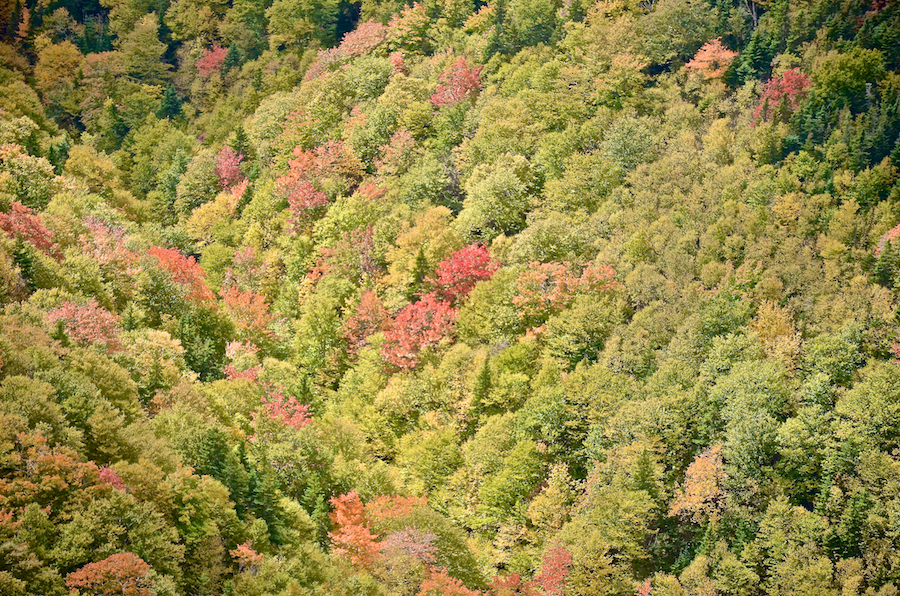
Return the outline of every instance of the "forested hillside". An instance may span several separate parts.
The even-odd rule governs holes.
[[[424,0],[3,0],[0,14],[0,596],[600,595],[685,596],[897,596],[900,576],[900,11],[897,0]]]

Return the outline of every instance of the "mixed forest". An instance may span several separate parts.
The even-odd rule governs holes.
[[[897,596],[900,580],[900,6],[896,0],[326,0],[5,0],[0,3],[0,593],[4,596],[651,596]]]

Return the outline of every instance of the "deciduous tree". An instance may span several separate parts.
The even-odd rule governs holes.
[[[153,596],[153,582],[149,577],[150,567],[143,559],[131,553],[123,553],[110,556],[103,560],[95,563],[91,563],[66,576],[66,584],[68,588],[78,590],[83,594],[91,594],[97,596]]]

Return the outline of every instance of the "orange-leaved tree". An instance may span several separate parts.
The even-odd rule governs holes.
[[[334,497],[330,501],[334,508],[330,518],[335,527],[333,531],[328,533],[331,540],[334,554],[347,556],[353,564],[367,569],[379,558],[382,545],[376,541],[377,535],[371,533],[366,518],[364,506],[356,490],[346,494]]]
[[[698,523],[706,519],[713,521],[717,520],[724,505],[725,492],[722,485],[725,478],[725,474],[722,455],[722,445],[716,445],[698,455],[687,469],[684,484],[677,493],[670,507],[669,515],[687,517]]]
[[[66,576],[66,586],[71,590],[77,590],[84,596],[90,595],[99,596],[153,596],[153,583],[149,576],[150,566],[141,558],[131,553],[122,553],[113,555],[101,561],[88,564]]]

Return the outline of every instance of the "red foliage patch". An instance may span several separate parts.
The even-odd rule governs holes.
[[[215,160],[215,173],[219,182],[220,188],[227,189],[242,181],[244,177],[239,167],[244,157],[242,154],[238,154],[229,145],[224,145],[218,153]]]
[[[435,291],[442,299],[455,304],[464,299],[479,281],[489,280],[500,266],[499,262],[493,260],[487,248],[481,245],[473,244],[454,252],[438,265],[436,269],[437,278],[426,280],[435,287]]]
[[[338,47],[346,58],[350,58],[364,55],[369,53],[383,43],[387,34],[387,27],[380,23],[370,20],[358,25],[355,30],[346,33]]]
[[[692,75],[700,76],[704,79],[720,78],[724,76],[731,63],[737,55],[737,52],[729,50],[721,43],[721,38],[717,38],[704,44],[691,60],[685,66],[686,70]]]
[[[883,235],[881,237],[878,244],[875,249],[874,253],[876,257],[880,256],[886,247],[900,236],[900,225],[897,225],[889,230]]]
[[[761,100],[754,113],[753,119],[754,123],[772,119],[780,119],[786,121],[797,109],[808,94],[811,84],[807,76],[796,67],[783,73],[781,77],[773,78],[768,81],[763,89]]]
[[[564,546],[560,545],[547,551],[544,555],[541,567],[541,573],[534,578],[534,583],[542,588],[545,593],[552,596],[557,596],[563,593],[566,581],[572,561],[572,555]]]
[[[92,298],[85,305],[69,301],[65,301],[48,313],[46,319],[49,324],[61,323],[67,335],[73,342],[85,346],[99,345],[104,346],[109,353],[123,349],[119,340],[118,316],[103,308]]]
[[[318,51],[317,59],[306,72],[304,80],[309,81],[335,70],[352,58],[370,53],[383,43],[387,35],[387,26],[371,20],[357,26],[355,30],[346,33],[341,42],[337,47]]]
[[[481,66],[472,67],[465,58],[461,57],[447,70],[440,74],[440,83],[431,97],[429,102],[438,107],[454,105],[474,95],[482,86],[480,79]]]
[[[352,354],[357,354],[360,349],[366,345],[366,338],[375,333],[387,330],[390,325],[390,315],[374,292],[368,289],[362,295],[354,313],[346,321],[343,328],[343,335],[348,343],[348,351]]]
[[[99,478],[101,482],[111,485],[114,488],[118,490],[123,490],[127,491],[128,489],[121,477],[118,474],[112,467],[104,466],[99,468]]]
[[[41,224],[39,217],[35,215],[33,210],[18,202],[13,199],[10,211],[6,213],[0,213],[0,228],[10,237],[15,239],[20,238],[29,243],[37,249],[59,260],[62,256],[56,244],[52,241],[53,233]]]
[[[252,573],[262,563],[263,555],[259,553],[252,548],[251,543],[248,541],[243,543],[236,548],[228,552],[234,558],[238,565],[241,572],[246,570]]]
[[[475,590],[470,590],[459,580],[450,576],[445,568],[438,569],[430,568],[428,577],[422,582],[417,596],[481,596],[482,592]]]
[[[589,265],[583,269],[581,276],[576,276],[572,271],[569,262],[553,262],[547,263],[531,262],[526,270],[521,273],[517,282],[517,293],[512,302],[517,306],[519,316],[532,323],[543,321],[550,316],[559,312],[568,306],[578,293],[602,293],[615,289],[620,286],[614,279],[615,273],[611,266],[605,265],[597,266]]]
[[[444,338],[453,335],[458,311],[448,303],[437,299],[434,294],[427,294],[419,301],[408,305],[399,311],[390,329],[385,332],[385,342],[382,349],[382,356],[388,363],[401,369],[412,369],[418,364],[420,355],[423,350],[435,346]]]
[[[197,62],[198,73],[203,77],[207,77],[214,73],[220,72],[227,55],[228,51],[227,49],[217,45],[213,45],[213,47],[205,49],[203,55]]]
[[[187,290],[187,298],[202,302],[213,302],[216,298],[205,282],[205,273],[193,257],[187,257],[174,250],[155,246],[148,249],[147,253],[156,258],[161,266],[169,272],[175,282],[185,286]]]
[[[265,296],[251,291],[242,291],[234,284],[218,292],[222,299],[226,310],[231,316],[238,329],[248,332],[266,335],[271,335],[271,331],[267,328],[273,319]]]
[[[309,406],[305,404],[301,404],[295,397],[282,395],[274,391],[267,391],[267,395],[262,398],[262,403],[269,419],[297,429],[299,429],[311,423],[309,415]]]

